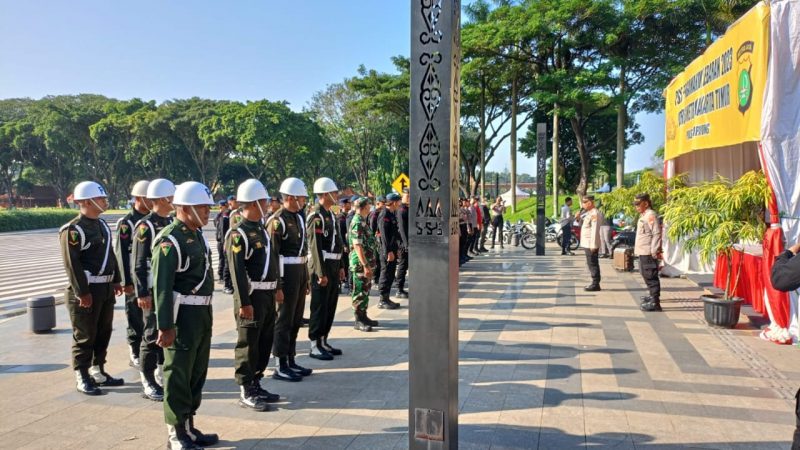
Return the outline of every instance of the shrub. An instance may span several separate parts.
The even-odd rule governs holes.
[[[4,210],[0,211],[0,232],[19,231],[52,228],[58,228],[78,215],[78,211],[73,209],[49,208],[32,208],[30,209],[24,209]]]

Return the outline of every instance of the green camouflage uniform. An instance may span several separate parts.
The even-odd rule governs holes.
[[[355,310],[367,311],[369,296],[372,280],[364,276],[364,269],[355,250],[355,245],[361,245],[368,265],[374,271],[376,267],[377,259],[377,246],[374,235],[366,220],[356,213],[352,220],[348,233],[348,245],[351,250],[350,257],[350,273],[352,277],[352,303]]]

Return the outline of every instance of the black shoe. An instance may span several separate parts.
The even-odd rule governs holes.
[[[359,320],[356,320],[354,324],[354,329],[364,332],[371,332],[373,328],[369,325]]]
[[[393,302],[387,298],[383,299],[382,298],[377,306],[381,309],[388,309],[392,310],[397,309],[399,308],[399,304]]]
[[[269,411],[271,408],[269,404],[262,398],[258,394],[258,390],[252,385],[247,386],[240,386],[240,397],[238,402],[239,406],[261,412]]]
[[[397,294],[395,296],[396,298],[400,298],[407,299],[408,297],[408,292],[404,290],[399,290]]]
[[[567,252],[563,251],[562,250],[561,255],[567,255]]]
[[[652,301],[652,297],[650,296],[641,296],[640,299],[640,305],[651,302]]]
[[[142,397],[152,401],[160,402],[163,401],[164,396],[163,389],[155,380],[154,375],[151,371],[151,373],[140,372],[143,390],[142,393]]]
[[[644,303],[640,306],[640,310],[647,312],[659,312],[663,311],[660,305],[660,302],[656,301],[652,301]]]
[[[327,341],[327,337],[326,337],[322,339],[322,347],[329,353],[334,356],[340,356],[343,354],[342,350],[331,346]]]
[[[213,446],[219,442],[219,436],[215,433],[210,433],[206,434],[197,429],[194,425],[193,414],[186,422],[186,427],[187,433],[192,441],[197,445],[201,446]]]
[[[89,374],[87,369],[80,369],[75,371],[76,379],[76,389],[83,394],[93,396],[102,395],[102,391],[98,388],[94,381]]]
[[[167,449],[174,450],[203,450],[203,448],[194,442],[189,435],[185,426],[183,425],[168,426],[168,438]]]
[[[233,294],[234,291],[232,287],[225,287],[222,292],[225,294]]]
[[[303,377],[310,376],[313,372],[313,370],[300,366],[295,362],[294,357],[288,357],[288,367],[293,371]]]
[[[124,385],[124,379],[120,378],[115,378],[105,372],[103,366],[93,366],[89,371],[89,373],[97,385],[104,386],[120,386]]]
[[[368,325],[372,327],[376,327],[379,326],[379,321],[369,318],[366,311],[364,311],[361,320]]]
[[[601,291],[601,288],[599,284],[591,284],[585,287],[584,286],[584,291],[589,292],[594,292]]]
[[[275,369],[272,374],[273,379],[285,381],[296,382],[302,381],[302,377],[292,370],[291,369],[288,364],[287,358],[279,358],[279,365]]]
[[[316,339],[318,340],[312,341],[310,350],[309,355],[312,358],[325,361],[329,361],[334,359],[332,354],[330,353],[322,346],[321,339]]]
[[[309,319],[305,318],[302,318],[301,321],[301,327],[307,327],[309,324]]]
[[[261,399],[268,403],[275,403],[280,401],[280,395],[278,394],[272,393],[262,388],[260,384],[260,380],[253,380],[253,388]]]

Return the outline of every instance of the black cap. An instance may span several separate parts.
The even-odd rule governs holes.
[[[386,202],[386,198],[382,195],[380,195],[376,197],[376,202]]]
[[[650,198],[649,194],[645,193],[641,193],[634,196],[634,204],[638,204],[640,202],[645,201],[649,203],[650,204],[652,204],[651,198]]]
[[[395,193],[391,193],[387,195],[386,196],[386,201],[392,202],[401,200],[401,196]]]
[[[342,204],[350,203],[351,201],[351,199],[347,197],[344,197],[339,199],[339,203]]]
[[[236,196],[234,195],[229,195],[227,198],[228,201],[232,200],[236,200]]]
[[[226,205],[227,203],[227,201],[223,199],[218,201],[218,205],[223,206],[221,205]]]

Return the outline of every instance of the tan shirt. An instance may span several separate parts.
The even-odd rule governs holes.
[[[580,247],[592,250],[599,250],[601,241],[600,232],[600,224],[603,220],[603,214],[596,208],[594,208],[585,214],[581,226]]]
[[[634,251],[635,255],[640,256],[647,256],[649,255],[654,257],[660,252],[662,243],[661,228],[655,212],[651,209],[647,209],[640,217],[637,224]]]

